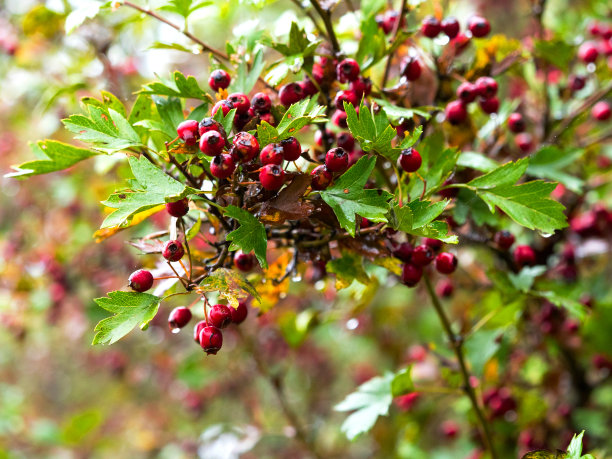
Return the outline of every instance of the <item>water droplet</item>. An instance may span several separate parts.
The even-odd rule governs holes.
[[[346,328],[349,330],[355,330],[359,325],[359,320],[355,318],[350,318],[346,323]]]
[[[292,281],[297,282],[301,281],[302,279],[301,275],[297,274],[292,277]]]
[[[171,329],[171,333],[176,334],[178,334],[180,332],[180,328],[176,327],[176,328]]]

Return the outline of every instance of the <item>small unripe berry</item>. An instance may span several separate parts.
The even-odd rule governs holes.
[[[235,252],[233,260],[235,267],[241,271],[248,272],[252,270],[255,264],[255,259],[252,253],[245,253],[241,251],[243,250],[239,250]]]
[[[237,308],[230,307],[231,319],[234,324],[239,324],[243,322],[246,318],[248,314],[248,310],[247,305],[245,301],[240,301]]]
[[[604,101],[600,101],[593,106],[592,111],[592,116],[598,121],[606,121],[610,119],[611,115],[611,109],[608,103]]]
[[[178,333],[179,329],[184,327],[192,318],[192,314],[189,308],[182,306],[184,307],[178,307],[172,310],[169,316],[168,320],[169,328],[174,333]]]
[[[348,167],[349,161],[349,157],[346,151],[340,147],[329,149],[329,151],[326,154],[325,159],[325,163],[326,169],[330,172],[344,172]]]
[[[476,38],[480,38],[484,37],[489,34],[491,28],[488,20],[481,16],[476,15],[471,17],[468,22],[468,28],[472,34],[472,36]]]
[[[595,43],[591,42],[585,42],[579,47],[578,52],[578,57],[585,63],[592,63],[596,61],[598,57],[599,53],[598,48]]]
[[[434,257],[434,252],[429,246],[425,245],[420,245],[415,247],[413,251],[411,259],[411,263],[417,266],[423,267],[429,264],[433,261]]]
[[[508,121],[508,127],[511,132],[516,133],[520,133],[524,131],[526,126],[523,117],[520,113],[516,113],[509,114]]]
[[[225,139],[226,133],[222,125],[211,117],[206,117],[199,122],[198,129],[199,135],[201,136],[210,131],[215,131],[221,134]]]
[[[457,259],[455,255],[447,252],[443,252],[438,254],[435,260],[435,264],[436,270],[442,274],[450,274],[454,272],[457,266]]]
[[[371,93],[372,87],[372,82],[370,78],[364,77],[359,77],[357,80],[351,81],[349,85],[349,89],[356,94],[359,101],[364,95],[367,96]]]
[[[456,94],[459,99],[463,102],[467,104],[473,102],[476,98],[478,94],[477,89],[475,85],[469,82],[463,82],[457,89]]]
[[[263,92],[257,92],[251,100],[251,106],[256,113],[264,113],[269,111],[272,105],[269,95]]]
[[[502,230],[495,233],[494,238],[494,243],[498,246],[500,250],[504,250],[505,251],[509,249],[515,242],[515,238],[513,234],[506,230]]]
[[[259,175],[259,179],[264,189],[272,191],[275,191],[281,188],[284,183],[285,179],[285,171],[279,165],[275,164],[266,164],[261,170]]]
[[[534,265],[536,262],[535,252],[530,246],[526,245],[520,245],[515,248],[513,255],[515,262],[519,267],[530,266]]]
[[[412,148],[408,148],[401,151],[400,155],[399,160],[400,165],[404,171],[409,173],[416,172],[420,168],[422,163],[422,159],[420,153],[416,149]]]
[[[460,26],[458,20],[453,17],[449,17],[444,19],[441,23],[441,27],[444,34],[448,36],[450,39],[454,39],[458,35],[460,30]]]
[[[214,116],[220,109],[222,112],[224,117],[227,116],[230,111],[234,108],[232,104],[227,100],[219,100],[213,107],[210,113]]]
[[[226,89],[230,85],[231,79],[228,73],[224,70],[220,69],[215,69],[211,74],[208,81],[209,86],[215,91],[217,91],[220,89]]]
[[[340,110],[335,110],[332,116],[332,123],[337,126],[341,128],[346,129],[348,126],[347,118],[347,114],[344,111]]]
[[[208,314],[211,325],[220,329],[224,328],[231,323],[231,316],[230,307],[222,304],[214,304],[211,308]]]
[[[428,16],[423,19],[421,26],[421,31],[423,35],[429,38],[434,38],[441,32],[442,28],[439,20],[433,16]]]
[[[459,100],[455,100],[447,104],[445,111],[445,117],[448,122],[453,125],[458,125],[464,122],[467,118],[467,111],[463,102]]]
[[[499,109],[499,99],[496,97],[493,97],[489,98],[485,98],[487,99],[481,98],[479,101],[479,105],[482,110],[487,114],[497,113]]]
[[[180,139],[187,145],[196,145],[199,136],[198,131],[198,122],[194,120],[185,120],[178,125],[177,130],[177,134]]]
[[[188,198],[186,198],[173,202],[167,203],[165,204],[166,210],[171,216],[178,218],[182,217],[188,213],[189,209],[189,202]]]
[[[282,86],[279,92],[279,101],[283,106],[288,107],[297,102],[303,99],[304,95],[303,90],[300,84],[294,82]]]
[[[266,165],[271,164],[281,165],[284,159],[284,149],[280,143],[272,143],[265,146],[261,151],[260,156],[260,160],[262,165]]]
[[[224,138],[219,132],[215,131],[210,131],[201,136],[199,146],[201,151],[208,156],[215,156],[221,154],[224,148],[226,143]]]
[[[419,282],[422,277],[423,273],[422,267],[415,265],[411,263],[405,263],[402,268],[402,274],[401,278],[403,283],[409,287],[414,287]]]
[[[181,259],[184,255],[185,251],[183,246],[181,242],[177,240],[170,240],[164,244],[162,252],[162,256],[169,261],[175,262]]]
[[[404,262],[409,262],[411,258],[414,249],[412,245],[408,242],[404,242],[399,245],[393,252],[393,256]]]
[[[281,147],[282,145],[284,159],[287,161],[295,161],[301,157],[301,145],[298,140],[294,137],[288,137],[280,142]]]
[[[214,157],[211,162],[210,167],[211,174],[215,177],[219,179],[226,179],[232,175],[236,167],[234,160],[231,154],[224,153],[226,154],[221,154]]]
[[[533,138],[529,133],[524,132],[516,135],[515,142],[518,147],[522,152],[527,153],[533,150],[534,147]]]
[[[247,132],[238,132],[234,137],[232,141],[234,147],[232,151],[234,156],[234,160],[243,163],[249,162],[256,157],[259,152],[259,144],[255,136]]]
[[[199,336],[199,340],[200,344],[204,351],[209,355],[211,354],[214,355],[222,348],[223,338],[221,330],[213,326],[205,326],[201,331]]]
[[[200,343],[199,338],[201,332],[203,328],[207,326],[207,324],[205,320],[203,320],[199,322],[194,326],[194,338],[195,342],[199,344]]]
[[[129,276],[128,283],[129,287],[133,290],[140,293],[144,292],[148,290],[152,287],[154,280],[153,275],[148,270],[141,269],[134,272]]]
[[[401,71],[402,75],[409,81],[414,81],[418,80],[422,73],[422,67],[420,62],[417,57],[411,56],[403,61]]]
[[[345,110],[344,106],[344,102],[350,103],[355,107],[359,105],[359,100],[357,96],[353,91],[347,90],[340,90],[336,95],[334,99],[334,104],[338,110],[343,111]]]
[[[477,93],[483,98],[487,99],[493,97],[497,94],[498,90],[498,83],[493,78],[489,77],[481,77],[476,80],[475,84]]]
[[[353,136],[350,132],[342,132],[338,134],[336,144],[337,142],[338,147],[342,148],[347,151],[352,151],[355,145],[355,140]]]
[[[247,113],[251,105],[249,99],[245,94],[241,93],[233,93],[228,96],[227,100],[231,103],[232,107],[236,109],[237,114],[243,113]]]
[[[328,146],[329,145],[333,145],[331,144],[335,143],[336,137],[333,131],[326,129],[325,134]],[[323,146],[324,144],[323,139],[323,135],[320,129],[315,132],[314,138],[316,146]]]
[[[322,190],[327,188],[331,183],[333,179],[332,173],[327,169],[325,165],[320,165],[313,169],[311,173],[311,186],[313,190]]]
[[[342,83],[356,80],[359,76],[360,68],[358,63],[353,59],[348,58],[341,61],[336,67],[337,79]]]

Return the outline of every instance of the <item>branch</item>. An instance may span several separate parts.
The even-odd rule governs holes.
[[[338,55],[340,52],[340,48],[339,43],[334,31],[333,26],[331,19],[331,13],[328,9],[323,9],[318,1],[319,0],[310,0],[311,4],[323,21],[326,29],[329,40],[335,55]]]
[[[399,17],[398,17],[394,28],[393,37],[391,44],[395,42],[400,31],[402,22],[407,10],[407,0],[402,0],[401,8]],[[383,77],[381,84],[381,88],[384,88],[388,79],[392,59],[395,53],[396,52],[392,52],[388,55],[387,59]]]

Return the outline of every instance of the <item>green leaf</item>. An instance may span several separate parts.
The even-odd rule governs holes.
[[[334,185],[321,192],[321,197],[333,210],[340,224],[351,236],[355,237],[356,225],[356,214],[375,222],[387,222],[386,215],[389,209],[388,202],[393,195],[385,191],[363,188],[375,165],[376,158],[364,156],[360,160],[341,176],[337,180]]]
[[[350,394],[341,402],[334,407],[336,411],[344,412],[349,411],[354,411],[342,424],[341,429],[345,434],[349,440],[354,440],[357,436],[370,430],[374,425],[379,416],[383,416],[388,414],[389,407],[392,402],[391,384],[395,376],[393,373],[388,373],[381,377],[376,377],[364,383],[354,392]]]
[[[15,171],[5,175],[5,177],[11,177],[26,178],[31,176],[49,173],[65,169],[72,166],[80,161],[99,154],[97,151],[80,148],[60,142],[52,140],[39,141],[37,144],[30,144],[31,149],[36,150],[37,156],[44,159],[39,159],[26,162],[16,166],[11,166]]]
[[[458,239],[456,235],[448,235],[448,226],[445,221],[432,221],[438,217],[448,204],[448,201],[442,201],[435,203],[428,201],[422,201],[416,200],[400,208],[397,204],[393,206],[388,214],[388,221],[391,227],[397,230],[413,235],[438,239],[444,242],[454,244],[458,243]]]
[[[352,104],[344,102],[345,111],[347,115],[347,123],[349,129],[364,151],[374,151],[386,157],[395,163],[398,158],[402,148],[394,148],[390,142],[396,137],[396,130],[389,123],[384,111],[374,114],[371,107],[367,107],[362,100],[358,114]]]
[[[380,106],[382,107],[388,118],[394,121],[397,121],[403,118],[406,119],[411,119],[416,115],[428,120],[432,117],[431,112],[438,110],[438,107],[431,106],[406,108],[387,101],[383,99],[374,98],[373,100]]]
[[[427,186],[425,197],[429,196],[434,193],[439,186],[448,178],[455,167],[459,153],[455,149],[445,148],[444,138],[441,132],[437,132],[425,137],[419,145],[418,149],[422,159],[422,164],[419,173],[426,181]],[[423,183],[419,180],[411,180],[408,186],[408,192],[410,196],[421,196],[423,189]]]
[[[279,134],[277,129],[266,121],[262,121],[257,127],[257,137],[261,148],[266,145],[277,142],[279,138]]]
[[[559,68],[567,68],[574,57],[575,47],[559,39],[549,39],[545,40],[535,40],[534,45],[534,55],[550,63]]]
[[[307,125],[319,122],[325,121],[325,107],[318,105],[315,98],[307,98],[291,106],[284,114],[277,127],[273,127],[264,121],[258,127],[258,139],[259,143],[262,148],[271,143],[276,143],[289,137],[296,135],[298,131]]]
[[[364,17],[360,27],[362,36],[367,38],[359,41],[359,46],[355,58],[359,64],[361,69],[365,70],[379,61],[385,56],[386,48],[386,36],[377,23],[374,16]]]
[[[517,274],[512,273],[508,273],[508,277],[516,289],[526,293],[530,290],[533,285],[535,278],[545,273],[547,268],[544,266],[534,266],[532,267],[525,267]]]
[[[433,203],[429,201],[414,200],[408,204],[413,214],[413,220],[412,227],[413,229],[425,226],[431,222],[441,214],[445,209],[449,202],[449,200],[444,200]]]
[[[134,190],[126,190],[113,193],[106,201],[101,204],[116,210],[107,217],[100,227],[105,228],[129,224],[133,215],[158,205],[179,200],[191,194],[198,193],[195,189],[187,187],[169,176],[156,166],[152,164],[143,156],[138,158],[132,156],[128,159],[136,181]]]
[[[224,268],[219,268],[212,273],[201,282],[197,289],[198,293],[203,293],[215,291],[219,292],[220,297],[227,299],[233,307],[237,307],[240,299],[244,299],[250,296],[256,299],[260,302],[261,300],[260,296],[251,283],[239,273],[235,270]]]
[[[490,117],[486,123],[480,128],[477,134],[477,138],[482,139],[486,139],[492,136],[495,131],[505,124],[510,114],[515,111],[519,104],[519,99],[503,99],[503,100],[499,109],[496,117]]]
[[[344,251],[341,258],[331,259],[326,265],[327,271],[336,274],[336,288],[338,290],[349,287],[355,279],[365,285],[369,283],[370,279],[363,267],[363,257],[351,252]]]
[[[223,110],[218,110],[213,117],[214,119],[222,125],[226,133],[230,133],[232,129],[233,125],[233,121],[236,113],[236,109],[231,109],[226,116],[223,114]]]
[[[467,183],[468,186],[481,189],[487,189],[505,185],[511,185],[517,182],[523,175],[527,169],[529,162],[529,158],[522,158],[515,162],[511,161],[495,169],[488,173],[474,179]]]
[[[502,331],[500,330],[480,330],[476,333],[471,334],[465,342],[464,348],[465,346],[466,357],[471,366],[472,372],[476,377],[481,378],[483,374],[485,364],[495,355],[501,345],[497,340]]]
[[[235,206],[231,205],[223,209],[224,214],[238,221],[240,225],[238,228],[227,235],[226,239],[232,242],[228,250],[235,250],[240,249],[247,254],[253,251],[260,264],[264,269],[268,267],[266,258],[267,246],[267,238],[264,225],[255,217],[247,211]]]
[[[586,306],[580,302],[570,298],[564,295],[560,295],[553,291],[533,291],[531,293],[542,298],[545,298],[556,306],[564,308],[574,317],[582,322],[587,314],[588,310]]]
[[[568,447],[567,452],[567,459],[581,459],[582,455],[582,440],[584,433],[584,429],[580,434],[576,435],[575,433]]]
[[[249,72],[244,56],[239,63],[237,77],[233,83],[232,88],[235,92],[241,92],[239,93],[249,94],[255,85],[265,66],[263,49],[259,49],[255,55],[252,66]]]
[[[154,318],[158,310],[161,298],[150,294],[144,293],[116,291],[107,294],[107,297],[99,298],[93,300],[100,306],[114,315],[102,320],[97,324],[94,331],[97,332],[93,340],[92,344],[113,344],[131,331],[134,327],[138,325],[142,328],[146,327],[150,321]]]
[[[186,19],[195,11],[206,6],[212,5],[215,2],[211,1],[204,1],[198,2],[194,5],[194,0],[169,0],[166,4],[160,7],[159,10],[167,11],[175,13],[181,16]]]
[[[476,152],[462,152],[459,156],[457,160],[457,166],[463,167],[467,167],[473,169],[483,172],[490,172],[499,167],[499,165],[496,161],[492,160],[481,154]]]
[[[70,13],[66,18],[65,23],[65,30],[67,35],[71,34],[75,30],[88,19],[92,19],[99,13],[100,9],[110,4],[112,2],[101,3],[100,1],[92,0],[81,0],[78,7],[72,11]]]
[[[532,451],[524,455],[521,459],[566,459],[565,454],[561,453],[562,454],[555,453],[545,450],[539,450],[535,451]]]
[[[574,165],[579,158],[584,154],[584,149],[575,149],[564,151],[557,147],[550,145],[542,148],[530,157],[529,166],[527,170],[527,174],[539,178],[549,179],[560,182],[570,190],[576,193],[581,193],[584,185],[584,181],[576,177],[569,175],[561,170],[568,166]]]
[[[166,96],[170,97],[189,98],[202,100],[212,104],[212,97],[208,94],[199,86],[195,77],[191,76],[185,77],[180,71],[175,71],[172,75],[172,79],[162,79],[158,77],[160,81],[156,81],[145,84],[138,94],[146,94]]]
[[[395,374],[395,375],[391,383],[391,392],[393,397],[401,396],[414,391],[415,389],[412,379],[411,374],[411,367],[408,367]]]
[[[465,188],[461,188],[455,200],[455,206],[453,210],[453,216],[457,223],[461,225],[465,223],[468,217],[479,226],[486,224],[494,226],[498,226],[499,220],[499,216],[492,213],[486,203],[473,191]]]

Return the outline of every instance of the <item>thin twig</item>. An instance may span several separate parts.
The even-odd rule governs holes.
[[[402,0],[400,14],[397,18],[393,33],[392,44],[396,41],[400,30],[401,30],[404,16],[405,16],[407,8],[407,0]],[[381,84],[381,88],[384,88],[388,79],[389,74],[392,60],[395,52],[391,52],[387,57],[383,78]]]
[[[305,13],[310,19],[320,34],[327,40],[329,40],[329,38],[326,32],[325,31],[316,20],[314,16],[311,11],[306,9],[299,0],[292,0],[292,1],[296,6],[298,8],[299,12],[305,12]]]
[[[317,0],[310,0],[311,4],[323,21],[327,31],[328,39],[332,47],[334,54],[337,55],[340,53],[340,48],[339,43],[334,31],[332,22],[331,17],[331,12],[322,8],[320,4]]]

